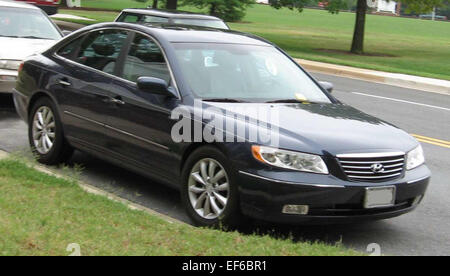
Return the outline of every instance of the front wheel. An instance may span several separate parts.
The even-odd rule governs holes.
[[[237,226],[240,216],[237,184],[234,179],[232,171],[224,154],[216,148],[209,146],[205,146],[193,152],[186,162],[183,171],[182,200],[188,214],[197,226]]]

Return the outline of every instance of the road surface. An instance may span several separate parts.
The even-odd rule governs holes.
[[[256,222],[239,229],[244,233],[257,231],[280,237],[287,236],[291,233],[295,240],[320,241],[331,243],[342,241],[345,246],[364,251],[370,243],[378,243],[381,247],[381,253],[388,255],[450,255],[450,249],[450,142],[450,96],[425,92],[321,74],[314,74],[320,80],[329,81],[335,84],[334,95],[341,100],[361,110],[390,122],[417,136],[422,141],[428,164],[433,174],[432,181],[425,199],[415,212],[393,219],[352,225],[330,226],[285,226],[269,225]],[[86,182],[177,219],[189,222],[180,203],[178,192],[122,169],[77,151],[70,163],[81,164],[83,168],[81,178]],[[29,154],[27,141],[26,126],[11,109],[11,99],[0,95],[0,148],[8,151]]]

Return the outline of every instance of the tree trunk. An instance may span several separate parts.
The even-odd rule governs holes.
[[[158,5],[158,0],[153,0],[153,4],[152,7],[153,9],[157,9]]]
[[[177,8],[177,6],[178,0],[167,0],[166,5],[166,9],[172,10],[176,10]]]
[[[215,3],[212,3],[210,7],[210,9],[209,14],[213,16],[216,16],[216,9],[217,7]]]
[[[367,7],[367,0],[358,0],[357,5],[356,15],[356,19],[353,38],[351,49],[351,52],[357,54],[362,54],[363,52],[364,38],[365,24]]]
[[[63,8],[68,8],[69,6],[67,4],[67,0],[63,0],[60,2],[60,6],[65,7]]]

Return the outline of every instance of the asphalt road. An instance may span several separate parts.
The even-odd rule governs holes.
[[[265,233],[278,237],[293,236],[295,240],[318,241],[333,243],[341,241],[346,246],[364,251],[370,243],[378,243],[381,247],[381,253],[388,255],[450,255],[450,182],[450,147],[435,140],[429,140],[433,143],[422,143],[427,158],[427,162],[433,174],[432,180],[427,195],[416,211],[394,219],[350,225],[328,226],[287,226],[271,225],[254,222],[240,229],[243,233],[256,232]],[[450,96],[407,89],[362,81],[319,74],[315,74],[318,79],[332,82],[336,85],[334,95],[345,103],[397,125],[410,133],[450,142]],[[180,203],[178,192],[122,169],[77,151],[72,159],[71,164],[79,164],[83,167],[81,178],[86,182],[177,219],[189,222]],[[20,152],[25,155],[29,155],[26,126],[13,111],[10,98],[0,95],[0,148],[12,152]]]

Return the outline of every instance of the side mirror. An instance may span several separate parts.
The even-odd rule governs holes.
[[[319,83],[324,89],[330,93],[332,93],[334,87],[332,83],[323,81],[320,81]]]
[[[164,80],[158,78],[148,77],[140,77],[137,81],[137,85],[140,90],[154,94],[168,96],[166,97],[176,98],[177,96],[173,88],[169,87],[168,83]]]
[[[63,30],[62,33],[64,37],[67,36],[72,33],[71,31],[67,30]]]

